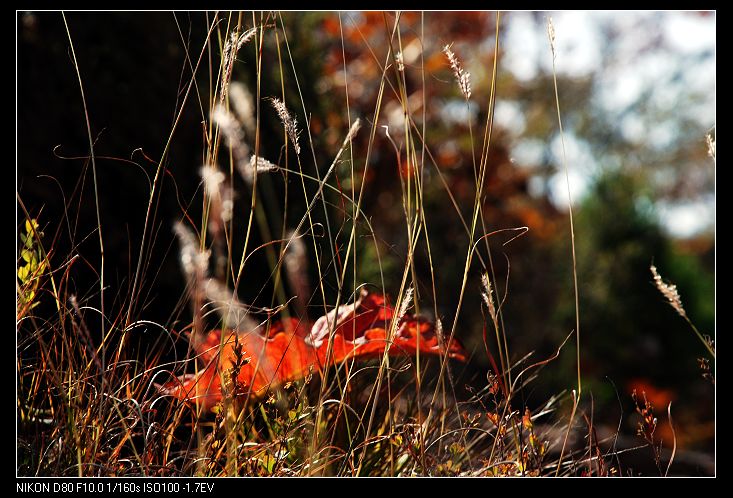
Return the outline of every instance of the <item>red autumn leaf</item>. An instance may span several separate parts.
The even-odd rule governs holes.
[[[235,333],[244,355],[250,361],[241,367],[237,380],[254,396],[263,394],[268,388],[304,378],[311,371],[318,372],[349,359],[361,359],[381,357],[387,348],[389,356],[412,355],[416,353],[438,355],[442,354],[434,324],[407,313],[398,323],[391,345],[387,338],[391,321],[395,315],[395,311],[380,294],[364,291],[355,303],[341,306],[311,324],[293,318],[273,323],[267,336],[258,331],[244,332],[227,331],[213,330],[195,349],[204,367],[196,374],[187,374],[163,386],[163,392],[183,400],[199,403],[206,411],[211,410],[222,398],[221,372],[226,371],[234,364]],[[466,352],[458,341],[454,340],[448,345],[448,357],[466,361]],[[328,359],[328,337],[334,327],[332,351]]]

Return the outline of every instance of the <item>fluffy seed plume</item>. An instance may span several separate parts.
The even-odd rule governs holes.
[[[681,299],[678,293],[676,285],[665,283],[654,265],[651,265],[650,268],[657,288],[667,300],[670,305],[674,308],[677,313],[687,321],[697,336],[709,352],[714,359],[716,357],[714,343],[708,336],[704,336],[694,325],[687,316],[682,304]]]
[[[273,107],[276,111],[287,132],[297,154],[300,155],[299,136],[299,131],[297,125],[297,120],[293,115],[292,116],[283,102],[276,98],[271,98],[270,100]]]
[[[256,166],[257,172],[264,172],[275,171],[279,169],[279,167],[273,163],[262,157],[252,155],[250,159],[250,167],[254,169]]]
[[[299,315],[304,317],[307,307],[307,303],[310,292],[307,274],[307,269],[306,246],[296,231],[292,231],[287,234],[288,240],[288,245],[284,257],[284,264],[287,278],[292,290],[297,297],[295,302]]]
[[[547,26],[547,30],[548,36],[550,43],[552,52],[554,58],[555,48],[555,30],[553,22],[551,17],[548,18]]]
[[[216,105],[211,114],[212,121],[217,124],[229,146],[236,149],[237,144],[244,142],[244,131],[240,123],[232,113],[222,105]]]
[[[231,220],[232,216],[233,206],[232,193],[230,189],[224,187],[224,183],[226,176],[214,165],[205,165],[200,170],[201,175],[206,193],[212,201],[212,208],[215,214],[219,216],[225,223]],[[213,229],[215,224],[209,224],[209,228]]]
[[[214,197],[219,195],[221,185],[225,180],[225,175],[214,166],[210,165],[208,166],[203,166],[200,170],[200,172],[207,195]]]
[[[221,95],[220,97],[222,104],[227,96],[233,65],[237,54],[243,45],[247,42],[256,34],[257,28],[252,28],[240,34],[236,31],[232,32],[230,38],[225,45],[223,53],[222,69]]]
[[[654,265],[651,265],[650,269],[652,273],[656,287],[668,301],[671,306],[676,310],[679,315],[686,318],[686,313],[682,305],[680,296],[677,291],[676,285],[665,283]]]
[[[255,171],[255,166],[258,173],[277,171],[279,167],[266,159],[261,157],[252,155],[248,162],[240,161],[237,162],[237,167],[240,174],[245,181],[250,185],[253,183]]]
[[[358,132],[361,126],[361,123],[359,118],[357,118],[351,126],[344,141],[344,146],[354,138]]]
[[[402,52],[400,51],[395,54],[395,58],[397,66],[397,70],[401,72],[405,71],[404,70],[404,57]]]
[[[397,318],[397,323],[399,324],[409,308],[412,303],[413,294],[414,290],[413,287],[409,287],[405,293],[399,311]]]
[[[187,278],[191,280],[195,278],[201,279],[208,272],[209,251],[200,251],[198,241],[194,233],[181,222],[174,223],[174,231],[179,240],[180,246],[180,257],[181,265]]]
[[[443,50],[449,61],[460,89],[466,100],[469,99],[471,95],[470,73],[464,71],[460,62],[452,50],[451,45],[444,45]]]
[[[293,275],[304,271],[306,262],[305,257],[306,252],[305,245],[296,232],[292,231],[288,233],[289,243],[284,258],[284,262],[288,272]]]
[[[211,114],[211,118],[218,126],[225,140],[227,146],[231,148],[238,167],[247,167],[242,163],[248,163],[250,148],[245,141],[245,135],[241,124],[237,118],[228,110],[222,105],[216,105]]]
[[[258,324],[251,318],[248,307],[239,301],[233,291],[218,280],[211,278],[206,281],[205,290],[205,298],[213,304],[216,311],[221,318],[224,327],[239,331],[246,332],[254,331],[258,328]]]
[[[440,344],[442,345],[443,343],[444,338],[442,321],[438,318],[437,317],[435,324],[435,329],[436,335],[438,338]]]
[[[255,132],[256,124],[254,108],[254,100],[252,95],[247,86],[240,82],[234,82],[229,85],[229,93],[230,103],[234,110],[237,116],[244,126],[245,130],[249,136],[254,136]]]
[[[222,201],[222,207],[221,218],[225,223],[231,221],[233,214],[233,200],[230,195],[229,197],[224,197]]]
[[[706,136],[706,142],[708,150],[708,154],[714,161],[716,157],[716,149],[715,151],[716,145],[715,140],[709,132]]]
[[[491,283],[488,278],[487,274],[482,274],[481,278],[483,290],[482,293],[482,297],[488,309],[492,319],[495,323],[497,320],[497,315],[494,301],[493,296],[493,291]]]

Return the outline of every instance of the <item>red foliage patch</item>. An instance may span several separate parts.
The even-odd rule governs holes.
[[[273,322],[267,335],[259,330],[246,332],[214,330],[195,348],[204,367],[195,375],[185,375],[163,386],[163,392],[181,399],[198,403],[208,412],[222,399],[221,373],[231,368],[236,360],[234,353],[235,335],[248,362],[240,367],[238,379],[251,395],[260,395],[270,387],[301,379],[311,371],[318,372],[349,359],[361,359],[381,357],[386,349],[389,356],[413,355],[419,350],[421,354],[442,355],[443,351],[433,323],[407,313],[399,319],[391,342],[387,339],[392,321],[397,318],[395,311],[381,294],[362,291],[360,298],[354,303],[341,306],[311,324],[294,318],[283,321]],[[466,362],[466,353],[459,341],[454,340],[447,346],[448,357]],[[329,336],[333,328],[332,350],[328,354]]]

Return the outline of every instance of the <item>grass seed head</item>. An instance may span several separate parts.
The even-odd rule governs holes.
[[[449,61],[455,77],[458,83],[460,89],[466,100],[470,98],[471,94],[470,73],[464,71],[459,59],[456,56],[452,50],[451,45],[444,45],[443,50]]]
[[[277,98],[271,98],[270,100],[273,107],[277,113],[290,139],[297,154],[300,155],[299,135],[300,133],[297,124],[297,119],[288,110],[285,104]]]
[[[679,296],[676,285],[665,283],[654,265],[651,265],[650,269],[654,278],[654,282],[657,288],[667,300],[671,306],[675,309],[680,316],[686,317],[686,313],[683,307],[680,296]]]

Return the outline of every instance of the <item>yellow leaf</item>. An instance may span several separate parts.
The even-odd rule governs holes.
[[[37,220],[35,219],[30,220],[26,219],[25,224],[25,228],[27,233],[32,233],[35,228],[37,230],[39,225],[38,224]],[[31,228],[31,224],[32,222],[32,226]]]
[[[522,419],[522,423],[525,428],[529,430],[533,429],[533,423],[531,418],[531,414],[530,410],[526,407],[525,412],[525,413]]]
[[[30,265],[26,265],[21,267],[18,269],[18,276],[21,281],[21,282],[25,283],[27,279],[30,272]]]

